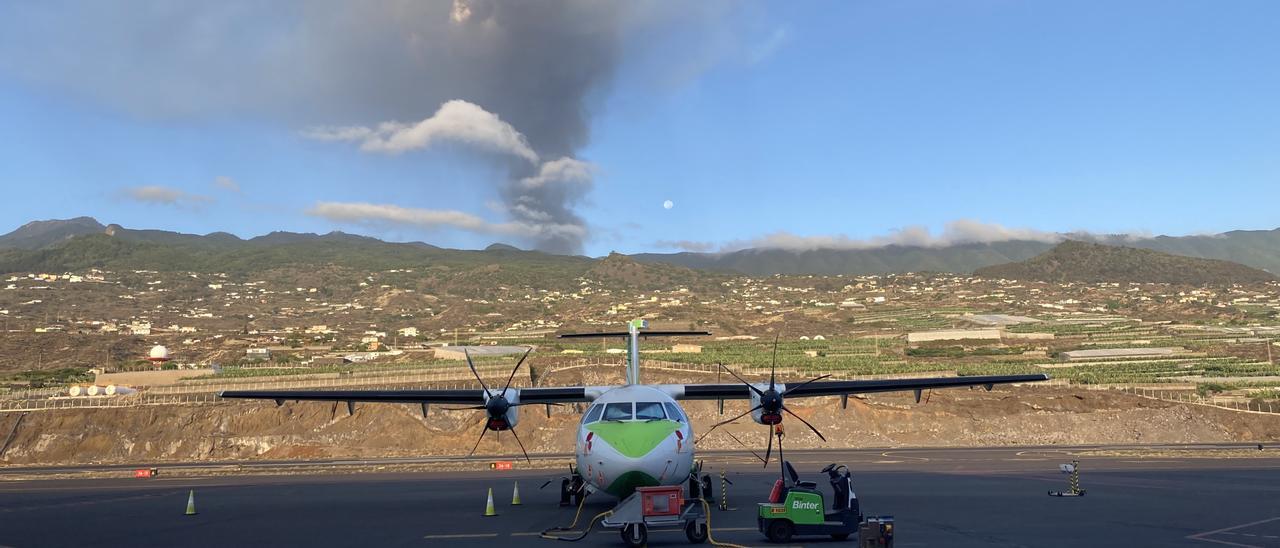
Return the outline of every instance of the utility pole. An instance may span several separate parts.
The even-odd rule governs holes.
[[[1269,339],[1265,339],[1264,342],[1266,348],[1267,358],[1268,364],[1273,364],[1272,349],[1273,341]]]

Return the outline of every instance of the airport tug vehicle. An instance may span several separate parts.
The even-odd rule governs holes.
[[[876,516],[864,519],[858,500],[852,488],[852,479],[848,468],[843,465],[830,464],[821,470],[827,474],[833,493],[831,508],[825,507],[823,494],[818,490],[816,482],[800,480],[797,472],[788,460],[782,463],[783,475],[775,483],[768,502],[758,504],[757,528],[773,543],[788,543],[794,535],[828,535],[837,540],[844,540],[857,533],[861,547],[882,546],[893,547],[894,521],[892,516]]]

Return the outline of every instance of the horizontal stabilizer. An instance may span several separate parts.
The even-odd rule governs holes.
[[[712,333],[704,331],[670,331],[645,330],[637,332],[640,337],[660,337],[683,336],[708,336]],[[558,335],[558,338],[624,338],[630,335],[625,331],[619,332],[574,333]]]

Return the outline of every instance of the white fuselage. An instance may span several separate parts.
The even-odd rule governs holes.
[[[674,398],[659,386],[626,385],[605,389],[588,407],[578,431],[575,455],[578,472],[594,491],[602,491],[621,497],[628,495],[637,487],[680,484],[688,480],[694,461],[694,451],[692,430],[687,416]]]

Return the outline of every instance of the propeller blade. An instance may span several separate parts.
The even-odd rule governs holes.
[[[784,396],[794,390],[802,387],[816,381],[827,378],[831,376],[831,374],[826,374],[806,381],[800,384],[793,387],[789,387],[781,394]]]
[[[767,449],[764,460],[764,467],[768,468],[768,463],[772,452],[773,444],[773,427],[769,427],[767,436],[768,440],[768,444]]]
[[[477,371],[467,349],[464,347],[464,355],[471,371],[475,377],[480,383],[485,392],[488,397],[493,397],[493,396],[480,376]]]
[[[548,402],[519,402],[508,404],[512,407],[515,407],[527,405],[544,405],[559,406],[563,406],[568,405],[564,403]]]
[[[801,417],[797,415],[784,405],[783,404],[782,410],[799,420],[815,433],[820,439],[825,442],[827,441],[823,434],[808,422]]]
[[[751,390],[758,395],[763,396],[763,391],[757,388],[750,383],[722,364],[719,364],[722,369],[731,374],[734,378],[738,380],[747,386]]]
[[[770,378],[770,389],[773,390],[775,386],[777,356],[780,333],[775,334],[775,339],[773,351],[773,355]]]
[[[513,369],[506,384],[503,389],[503,395],[506,391],[510,386],[515,374],[520,368],[522,364],[530,353],[533,348],[529,348],[519,360],[516,365]]]
[[[454,411],[459,410],[481,410],[486,409],[486,405],[475,405],[477,406],[455,407],[442,407],[442,409]]]
[[[515,429],[513,427],[510,432],[517,442],[522,451],[527,462],[532,462],[522,442],[516,433]]]
[[[701,436],[695,440],[695,444],[698,443],[718,427],[735,421],[761,408],[761,406],[756,406],[739,415],[727,420],[717,423],[710,428]]]
[[[467,456],[473,456],[479,445],[482,441],[484,437],[488,430],[487,424],[482,423],[482,430],[480,435],[476,443],[471,451]]]
[[[730,431],[726,431],[726,434],[729,435],[732,439],[745,448],[755,457],[763,462],[768,462],[752,449],[746,443],[742,441],[734,435]]]

